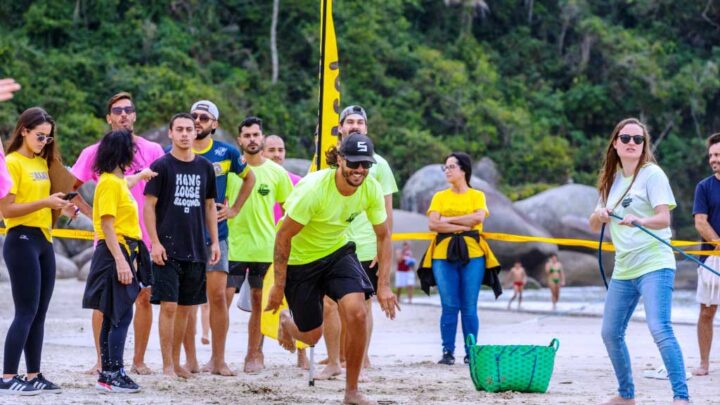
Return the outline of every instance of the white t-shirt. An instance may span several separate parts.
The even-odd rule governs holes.
[[[612,209],[614,214],[624,218],[628,213],[640,218],[645,218],[655,215],[655,207],[668,204],[670,211],[677,206],[667,177],[661,168],[655,164],[649,163],[640,169],[636,180],[627,194],[623,195],[632,181],[633,176],[625,177],[622,170],[618,170],[610,190],[606,207]],[[616,249],[615,266],[612,278],[622,280],[634,279],[650,272],[666,268],[675,269],[676,265],[672,249],[636,227],[618,225],[619,220],[612,218],[610,228],[613,243]],[[672,235],[670,227],[657,230],[649,230],[659,237],[669,242]],[[617,202],[622,196],[622,201]]]

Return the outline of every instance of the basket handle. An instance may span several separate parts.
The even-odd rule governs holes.
[[[553,348],[556,353],[559,349],[560,344],[558,339],[557,338],[553,338],[548,346]]]
[[[475,346],[476,344],[476,340],[474,335],[473,334],[469,334],[466,339],[466,345],[469,347]]]

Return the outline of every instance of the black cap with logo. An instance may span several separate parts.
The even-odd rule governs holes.
[[[349,162],[360,162],[365,161],[375,163],[374,154],[374,147],[372,141],[368,137],[357,132],[356,131],[343,139],[339,150],[341,155]]]

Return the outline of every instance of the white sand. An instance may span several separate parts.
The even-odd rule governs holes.
[[[548,344],[553,337],[560,338],[561,346],[556,359],[555,372],[547,394],[493,393],[476,392],[462,361],[461,333],[458,333],[457,365],[449,367],[435,364],[441,353],[438,323],[440,312],[439,307],[424,305],[405,306],[395,321],[386,320],[376,306],[374,314],[376,322],[371,352],[372,369],[367,372],[368,382],[360,387],[373,398],[387,404],[552,404],[594,404],[613,395],[616,389],[615,379],[599,335],[600,318],[548,316],[481,310],[480,343],[507,344]],[[81,295],[85,283],[72,280],[58,281],[48,317],[42,370],[48,378],[63,386],[64,392],[57,396],[42,396],[20,401],[16,398],[0,397],[0,403],[158,403],[199,404],[251,403],[286,404],[341,403],[345,380],[317,381],[315,387],[308,387],[307,373],[294,367],[295,356],[284,352],[274,341],[266,340],[265,351],[267,369],[259,374],[226,378],[202,374],[192,380],[166,379],[157,373],[151,376],[133,376],[143,389],[142,393],[129,395],[104,395],[95,393],[93,377],[82,374],[95,360],[90,329],[90,311],[81,309]],[[641,378],[641,371],[661,364],[660,356],[644,323],[632,322],[628,331],[629,350],[632,356],[638,404],[670,403],[672,398],[669,382]],[[711,358],[712,375],[689,380],[690,394],[695,404],[720,404],[720,341],[716,338]],[[241,369],[246,345],[246,324],[248,315],[232,307],[228,357],[233,369]],[[682,347],[688,369],[698,364],[698,351],[694,326],[679,325],[674,328]],[[0,285],[0,336],[4,337],[13,313],[9,283]],[[162,367],[155,321],[147,356],[148,364],[157,372]],[[131,331],[125,355],[128,367],[132,354],[133,337]],[[209,357],[209,346],[199,346],[199,357],[202,362]],[[316,359],[325,358],[325,349],[322,342],[316,350]],[[720,336],[720,329],[716,328],[716,336]]]

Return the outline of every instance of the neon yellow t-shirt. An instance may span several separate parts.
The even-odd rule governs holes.
[[[376,180],[369,175],[351,196],[341,196],[335,183],[336,168],[330,168],[311,173],[301,180],[292,191],[285,204],[286,216],[303,225],[303,229],[292,239],[289,265],[306,264],[328,256],[349,242],[347,231],[350,225],[362,212],[366,213],[371,224],[376,225],[381,224],[387,219],[382,191]]]
[[[255,176],[255,184],[251,193],[236,217],[228,220],[229,232],[228,242],[229,250],[229,260],[233,261],[271,263],[273,259],[275,232],[274,206],[276,202],[284,203],[293,188],[292,184],[286,170],[281,166],[269,159],[259,166],[248,166]],[[227,194],[230,207],[236,200],[243,181],[235,173],[230,173],[228,179]]]
[[[6,156],[7,169],[12,179],[12,185],[9,194],[15,194],[15,203],[29,203],[46,198],[50,195],[51,185],[48,170],[47,160],[39,156],[29,158],[16,151]],[[20,225],[40,228],[48,241],[52,242],[51,232],[52,222],[52,213],[50,208],[44,208],[22,216],[13,218],[4,218],[7,230]]]
[[[356,253],[359,260],[363,262],[373,260],[377,254],[377,240],[372,226],[368,220],[366,215],[363,211],[351,224],[348,233],[350,240],[356,243],[357,248]],[[377,180],[381,187],[383,196],[390,195],[398,191],[397,185],[391,169],[387,161],[379,155],[374,154],[377,164],[372,166],[369,172],[370,176]]]
[[[486,217],[490,215],[486,203],[485,194],[481,191],[474,189],[470,189],[466,192],[458,195],[449,188],[438,192],[434,195],[427,213],[428,214],[433,211],[438,213],[444,217],[450,217],[467,215],[475,212],[483,209],[486,213]],[[477,242],[472,237],[464,237],[468,247],[469,258],[483,257],[484,253]],[[433,259],[447,259],[447,249],[451,238],[446,238],[435,247],[433,255]],[[472,228],[482,233],[483,224],[481,223]]]
[[[139,216],[137,203],[131,193],[125,178],[121,178],[111,173],[104,173],[99,176],[93,200],[93,224],[97,240],[104,240],[105,236],[101,224],[101,220],[103,216],[110,216],[114,217],[114,228],[115,232],[119,238],[123,236],[139,240],[142,236],[139,221]]]

